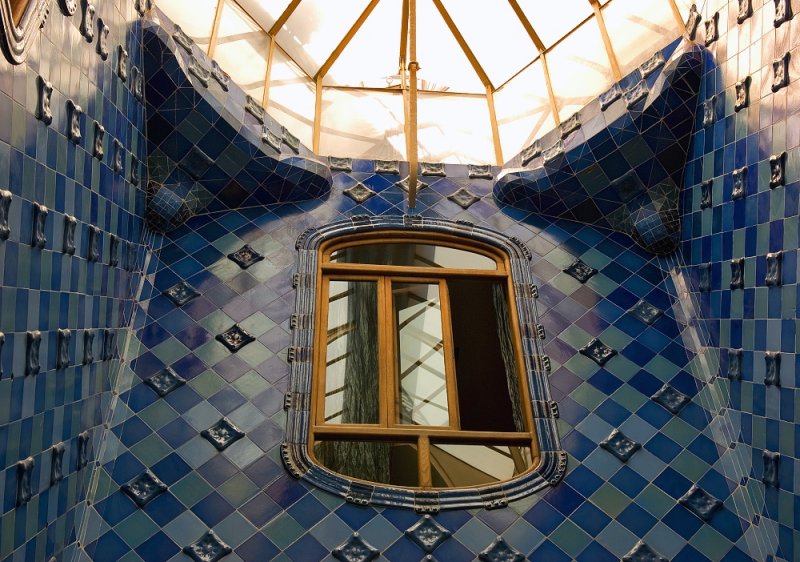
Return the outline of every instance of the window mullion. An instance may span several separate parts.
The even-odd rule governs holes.
[[[418,439],[418,467],[419,483],[420,487],[427,488],[432,487],[431,465],[430,454],[430,441],[427,434],[421,434]]]
[[[393,359],[395,355],[394,349],[395,343],[391,286],[391,281],[387,276],[379,279],[379,308],[378,315],[380,371],[379,376],[379,382],[380,402],[381,406],[379,420],[382,427],[391,427],[396,419],[395,405],[396,401],[396,386],[393,382],[396,375]]]
[[[445,372],[448,397],[449,423],[450,427],[455,430],[459,430],[461,426],[458,405],[458,397],[456,379],[454,352],[455,351],[450,310],[450,303],[447,283],[445,279],[439,279],[439,289],[441,308],[443,334],[445,350]]]

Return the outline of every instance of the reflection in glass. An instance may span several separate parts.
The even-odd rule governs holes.
[[[382,243],[353,246],[334,251],[329,258],[331,263],[354,263],[399,266],[469,269],[486,270],[496,270],[497,266],[494,260],[481,254],[456,248],[438,245],[407,243]]]
[[[456,487],[478,485],[511,479],[529,469],[533,462],[530,448],[521,446],[446,444],[430,444],[432,482],[434,487]]]
[[[397,366],[399,389],[399,422],[403,424],[434,426],[449,426],[449,421],[442,321],[438,285],[423,283],[393,283],[392,288],[396,324]]]
[[[333,471],[344,475],[379,483],[403,486],[419,486],[416,444],[370,441],[317,441],[314,446],[314,453],[318,461],[324,466]]]
[[[378,358],[377,283],[368,281],[330,281],[329,285],[324,417],[326,423],[371,424],[378,423]]]

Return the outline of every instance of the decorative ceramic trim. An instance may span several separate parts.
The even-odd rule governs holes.
[[[84,350],[83,361],[82,361],[84,365],[93,363],[94,359],[94,354],[93,350],[95,334],[94,330],[86,330],[84,333]]]
[[[211,76],[210,72],[194,55],[190,55],[190,61],[188,67],[188,72],[196,77],[203,87],[208,87]]]
[[[711,290],[711,264],[707,263],[698,265],[699,271],[699,288],[698,286],[700,292],[707,292]]]
[[[480,198],[469,191],[468,187],[461,187],[461,188],[446,198],[454,202],[464,209],[468,209],[471,205],[480,200]]]
[[[134,8],[139,16],[142,17],[151,9],[151,0],[134,0]]]
[[[468,175],[469,179],[494,179],[494,175],[492,172],[492,168],[490,164],[482,165],[469,164],[467,165]]]
[[[771,91],[775,92],[789,85],[789,65],[790,53],[786,52],[783,56],[773,60],[772,64],[773,72],[773,79],[771,87]]]
[[[712,207],[712,197],[713,179],[712,179],[701,182],[701,190],[700,209],[706,209]]]
[[[482,562],[521,562],[525,560],[525,556],[506,543],[502,536],[497,536],[496,540],[480,553],[478,557]]]
[[[295,154],[299,154],[300,148],[300,142],[298,138],[293,135],[284,127],[282,133],[282,139],[283,143],[287,145]]]
[[[650,304],[643,299],[640,299],[628,312],[635,317],[647,325],[651,325],[657,321],[664,313],[662,310]]]
[[[713,516],[722,506],[722,502],[709,494],[695,483],[678,501],[705,522],[710,521]]]
[[[211,427],[201,432],[201,436],[208,440],[218,451],[223,451],[232,444],[245,436],[245,433],[243,432],[227,418],[223,417],[215,424]]]
[[[50,473],[50,486],[53,486],[62,480],[64,476],[63,471],[63,460],[66,448],[63,441],[52,446],[50,450],[51,454]]]
[[[194,562],[217,562],[225,556],[232,552],[232,548],[221,540],[211,529],[195,542],[183,548],[183,553],[187,554]]]
[[[792,19],[793,15],[792,8],[790,0],[774,0],[775,8],[775,14],[773,22],[775,28]]]
[[[56,361],[56,369],[63,369],[68,367],[71,361],[70,357],[69,348],[72,332],[68,329],[58,329],[57,332]]]
[[[779,452],[772,452],[764,449],[762,456],[763,456],[764,467],[762,481],[767,486],[778,488],[780,487],[779,469],[781,456]]]
[[[781,353],[777,351],[765,351],[765,380],[764,382],[766,386],[772,386],[781,387]]]
[[[568,274],[582,284],[587,282],[591,277],[598,273],[598,270],[589,266],[579,259],[575,259],[577,260],[567,267],[563,269],[563,272]]]
[[[539,139],[525,148],[521,152],[521,165],[525,166],[531,161],[542,154],[541,145]]]
[[[130,182],[134,185],[138,185],[140,180],[140,175],[139,171],[140,165],[140,161],[135,155],[131,154],[130,159]]]
[[[171,300],[178,307],[182,306],[200,294],[189,284],[183,280],[162,292],[162,294]]]
[[[53,87],[52,83],[41,76],[37,76],[36,82],[37,84],[37,105],[35,113],[36,118],[47,125],[51,125],[53,118],[51,100],[53,91]],[[5,5],[5,2],[0,2],[0,5]]]
[[[121,143],[118,139],[114,139],[112,143],[113,148],[112,167],[113,171],[118,175],[122,175],[124,170],[124,148]]]
[[[714,124],[716,120],[716,106],[717,96],[713,94],[710,98],[706,99],[703,103],[703,126],[706,127],[710,126]]]
[[[259,253],[247,244],[245,244],[242,248],[226,256],[233,261],[243,269],[247,269],[254,264],[264,259],[264,256]]]
[[[446,172],[444,163],[420,162],[419,165],[420,175],[427,176],[431,176],[446,177],[447,173]]]
[[[193,50],[194,41],[184,32],[178,24],[174,25],[174,29],[172,37],[177,44],[187,51],[187,53],[192,54]]]
[[[30,0],[17,24],[14,19],[10,1],[4,0],[0,4],[0,18],[2,22],[2,46],[7,58],[14,64],[21,64],[25,59],[28,49],[37,36],[40,28],[44,25],[49,14],[50,6],[50,0]]]
[[[95,120],[94,123],[94,133],[93,152],[93,156],[99,160],[103,161],[102,160],[104,156],[104,151],[103,144],[105,133],[105,129],[99,122]]]
[[[740,111],[749,106],[749,88],[751,81],[751,76],[747,76],[735,83],[735,99],[734,108],[736,112]]]
[[[555,160],[559,157],[563,155],[565,151],[563,141],[558,140],[554,145],[544,150],[542,154],[543,162],[547,164]]]
[[[80,121],[81,123],[81,116],[83,113],[81,106],[77,105],[73,100],[69,99],[66,103],[67,105],[68,123],[67,136],[69,140],[76,144],[80,142],[82,138]]]
[[[348,172],[352,171],[352,158],[342,157],[329,156],[329,166],[332,171],[343,171]]]
[[[601,111],[605,111],[609,107],[616,101],[621,98],[622,94],[622,90],[619,84],[615,83],[606,91],[599,96]]]
[[[121,44],[117,48],[117,67],[116,69],[117,75],[123,82],[127,82],[128,70],[128,63],[129,57],[128,52]]]
[[[752,16],[753,12],[752,4],[751,0],[738,0],[738,4],[737,23],[742,24],[746,20]]]
[[[109,258],[108,265],[112,267],[118,266],[119,262],[119,237],[113,234],[109,234]]]
[[[651,396],[651,399],[656,402],[676,416],[686,404],[690,402],[689,397],[678,391],[668,384],[664,384],[656,393]]]
[[[214,79],[219,85],[223,91],[227,92],[229,89],[230,80],[230,76],[225,72],[215,60],[212,60],[211,74]]]
[[[642,80],[632,86],[624,92],[623,96],[625,100],[627,109],[630,109],[638,102],[646,98],[649,93],[646,81]]]
[[[13,197],[11,192],[7,190],[0,190],[0,240],[6,240],[10,237],[9,214],[10,207]]]
[[[731,196],[732,200],[736,200],[744,198],[747,193],[747,174],[748,170],[747,166],[732,170],[732,187]]]
[[[639,66],[638,70],[642,79],[644,79],[664,65],[665,61],[664,57],[661,51],[655,53],[647,60]]]
[[[83,8],[82,13],[82,19],[80,29],[81,34],[83,35],[87,42],[91,43],[94,38],[94,34],[96,9],[94,5],[86,0],[82,0],[82,4]]]
[[[374,170],[376,174],[399,174],[399,162],[396,160],[374,160]]]
[[[744,285],[744,258],[733,258],[730,263],[731,270],[730,290],[743,289]]]
[[[143,381],[154,390],[160,397],[164,397],[174,390],[185,384],[186,380],[179,375],[169,366],[155,374]]]
[[[769,185],[771,189],[785,184],[785,165],[787,154],[785,151],[769,157],[770,173]]]
[[[743,374],[743,349],[740,348],[736,349],[728,349],[728,366],[727,377],[731,380],[742,380]]]
[[[451,532],[434,520],[430,514],[424,514],[421,519],[405,531],[405,535],[411,539],[427,553],[430,554],[448,538],[451,536]]]
[[[343,190],[343,194],[349,197],[359,204],[363,203],[376,194],[374,191],[360,182],[358,182],[347,189]]]
[[[237,325],[233,325],[232,327],[222,333],[217,335],[215,339],[220,342],[233,353],[235,353],[248,344],[256,340],[255,338]]]
[[[249,113],[254,116],[259,123],[264,124],[265,120],[265,111],[263,107],[251,96],[247,94],[245,106],[245,111]]]
[[[395,185],[401,188],[403,191],[408,192],[409,188],[410,176],[406,176],[406,177],[399,181],[395,182]],[[427,187],[429,184],[425,182],[418,178],[417,183],[417,192],[418,192]]]
[[[380,551],[365,541],[358,532],[354,532],[345,542],[334,549],[331,553],[333,557],[341,562],[370,562],[380,555]]]
[[[581,127],[580,113],[576,112],[563,122],[559,126],[561,139],[565,139],[573,132],[577,130]]]
[[[771,252],[766,255],[766,262],[765,285],[768,286],[780,286],[782,283],[782,265],[783,251],[778,251],[776,252]]]
[[[84,431],[78,434],[77,439],[76,469],[81,470],[89,464],[89,457],[90,435],[88,431]]]
[[[131,89],[135,97],[138,101],[143,102],[144,100],[144,76],[142,71],[136,66],[131,66]]]
[[[690,40],[693,41],[696,39],[696,32],[700,23],[701,23],[702,19],[697,9],[697,6],[693,3],[690,8],[690,10],[685,26],[685,28]]]
[[[77,9],[78,4],[78,0],[58,0],[58,3],[62,11],[65,16],[73,16]]]
[[[281,137],[273,132],[269,129],[267,124],[265,123],[262,128],[262,133],[261,140],[272,148],[279,153],[281,152],[281,145],[282,141]]]
[[[623,562],[669,562],[667,559],[661,556],[640,539],[634,546],[632,550],[627,553],[622,559]]]
[[[2,359],[2,352],[5,342],[5,335],[4,333],[0,331],[0,378],[1,380],[3,376]]]
[[[32,247],[41,249],[45,247],[47,240],[45,230],[47,217],[49,213],[48,208],[44,205],[34,202],[32,205],[32,232],[31,245]]]
[[[296,360],[290,363],[290,384],[292,399],[286,401],[287,419],[285,440],[281,448],[282,461],[293,476],[358,505],[373,505],[413,509],[422,513],[433,513],[445,509],[499,507],[559,482],[567,469],[567,456],[560,446],[555,418],[551,416],[537,418],[534,429],[539,447],[540,463],[536,468],[511,481],[483,486],[460,489],[421,490],[359,482],[313,463],[307,450],[312,361]],[[533,305],[536,291],[528,259],[520,246],[501,233],[469,223],[417,216],[386,215],[354,217],[305,231],[297,238],[298,259],[297,272],[309,280],[297,291],[292,348],[307,350],[300,355],[307,357],[313,350],[308,343],[314,341],[315,325],[299,320],[314,315],[317,276],[317,253],[322,242],[337,237],[365,232],[388,231],[439,232],[469,238],[492,245],[510,256],[512,281],[516,288],[514,301],[520,325],[538,325],[538,317]],[[522,355],[532,399],[550,402],[549,383],[541,359],[544,354],[542,341],[537,338],[528,338]]]
[[[97,18],[98,40],[96,47],[96,51],[102,60],[107,60],[109,53],[108,44],[108,40],[110,32],[110,28],[107,26],[102,18]]]
[[[580,349],[579,352],[589,358],[602,367],[613,357],[618,354],[618,352],[602,343],[598,338],[594,338],[585,346]]]
[[[633,455],[637,451],[641,448],[641,444],[634,441],[626,436],[618,429],[614,429],[608,437],[600,443],[600,447],[606,450],[613,455],[619,460],[624,463],[628,461]]]
[[[25,459],[17,462],[16,467],[16,499],[15,503],[17,507],[28,503],[31,499],[33,495],[32,482],[32,474],[35,467],[35,462],[34,457],[30,456]]]
[[[87,258],[86,259],[91,262],[98,260],[100,255],[99,244],[102,234],[98,226],[93,225],[89,225],[88,228]]]
[[[705,38],[704,42],[706,47],[708,47],[718,39],[718,28],[719,12],[715,12],[710,19],[704,22],[705,28]]]
[[[102,360],[108,360],[113,359],[116,355],[117,350],[116,347],[116,330],[105,328],[102,333],[103,334],[102,347]]]
[[[121,489],[138,507],[142,508],[159,495],[168,489],[167,485],[148,469],[140,474],[140,475],[121,487]]]

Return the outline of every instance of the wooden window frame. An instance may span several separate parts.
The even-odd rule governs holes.
[[[2,23],[2,46],[8,60],[14,64],[21,64],[25,59],[26,53],[30,45],[38,34],[40,28],[48,17],[50,0],[0,0],[0,19]]]
[[[496,508],[560,481],[566,471],[567,455],[561,448],[556,425],[557,407],[550,397],[547,376],[549,361],[543,352],[535,300],[538,294],[530,268],[531,252],[519,241],[489,229],[461,221],[394,215],[374,217],[357,216],[306,231],[297,239],[298,259],[293,281],[296,291],[296,306],[290,322],[293,332],[292,345],[289,349],[290,381],[285,403],[287,422],[285,439],[281,449],[282,460],[291,475],[357,504],[412,508],[419,512],[435,512],[443,509]],[[314,386],[325,385],[319,372],[327,350],[327,330],[322,322],[327,311],[324,290],[327,278],[377,278],[388,269],[406,279],[435,279],[450,275],[506,279],[513,344],[517,352],[521,403],[526,432],[492,435],[483,431],[462,431],[452,428],[413,426],[331,424],[319,423],[319,413],[323,410]],[[321,436],[331,440],[360,440],[368,437],[374,440],[404,442],[427,449],[431,440],[486,445],[497,443],[531,445],[533,467],[509,480],[484,485],[453,488],[407,487],[371,482],[333,472],[317,462],[313,454],[313,442]],[[372,244],[380,241],[439,243],[489,255],[498,265],[498,271],[449,269],[404,267],[395,271],[393,266],[329,263],[330,252],[344,245]],[[430,475],[420,470],[420,482],[431,483]],[[419,455],[420,464],[431,464],[423,455]]]

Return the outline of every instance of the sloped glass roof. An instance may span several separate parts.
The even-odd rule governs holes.
[[[157,0],[157,6],[215,59],[247,93],[262,101],[267,110],[300,140],[321,155],[384,159],[407,159],[408,74],[410,25],[409,6],[415,7],[418,103],[418,154],[421,161],[501,164],[586,104],[682,33],[691,2],[686,0],[562,0],[546,3],[534,0]]]

